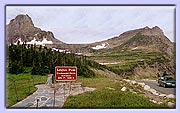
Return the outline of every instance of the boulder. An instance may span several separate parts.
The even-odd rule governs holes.
[[[125,79],[126,82],[130,82],[130,80],[129,79]]]
[[[157,92],[155,89],[150,88],[149,91],[153,94],[155,95]]]
[[[132,84],[136,84],[137,82],[133,80],[131,82]]]
[[[138,93],[133,91],[133,92],[131,93],[136,94]]]
[[[168,103],[168,107],[173,108],[176,106],[175,103],[169,102]]]
[[[146,85],[144,86],[144,90],[148,91],[150,88],[150,86]]]
[[[145,83],[140,83],[142,82],[138,83],[141,87],[144,87],[145,85]]]
[[[160,94],[156,92],[152,94],[154,94],[154,95],[158,96]]]
[[[158,102],[158,104],[162,104],[164,102]]]
[[[154,100],[150,100],[151,102],[156,103],[158,102]]]
[[[126,92],[126,89],[128,88],[124,87],[120,90],[124,92],[125,90]]]
[[[173,94],[169,94],[168,96],[167,94],[167,98],[173,98],[177,97]]]
[[[166,97],[168,95],[164,94],[161,94],[158,96],[162,97]]]

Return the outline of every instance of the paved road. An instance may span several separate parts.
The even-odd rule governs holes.
[[[172,94],[176,95],[176,88],[166,88],[158,86],[157,82],[155,81],[142,81],[147,85],[148,85],[152,88],[153,88],[162,93],[167,94]]]
[[[55,84],[57,85],[56,88],[52,88],[49,86],[44,84],[36,85],[37,89],[38,88],[36,92],[34,92],[34,93],[23,100],[17,103],[10,108],[14,108],[47,108],[61,108],[66,100],[66,98],[70,95],[75,95],[83,93],[88,91],[92,91],[96,89],[95,88],[83,87],[81,86],[83,85],[75,84],[71,85],[71,91],[68,84],[63,83]],[[54,89],[56,93],[55,94],[55,100],[54,97]]]

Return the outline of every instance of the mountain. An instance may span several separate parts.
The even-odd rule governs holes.
[[[26,42],[26,44],[46,45],[53,49],[52,50],[64,52],[64,51],[71,52],[79,54],[83,54],[89,56],[88,59],[93,60],[99,63],[104,65],[108,65],[109,69],[114,72],[120,75],[131,75],[144,76],[149,74],[151,76],[158,70],[162,73],[165,71],[174,75],[175,75],[175,43],[170,41],[165,35],[162,29],[157,26],[150,28],[146,26],[146,27],[138,29],[126,31],[118,36],[102,41],[88,44],[67,44],[55,38],[52,32],[48,31],[44,31],[34,25],[32,19],[27,15],[19,15],[12,19],[6,27],[6,40],[7,44],[13,43],[17,44],[17,40],[21,43]],[[148,69],[150,72],[147,73]]]
[[[62,49],[63,48],[75,53],[84,53],[84,54],[97,52],[98,51],[105,51],[109,49],[114,49],[114,50],[118,49],[122,50],[127,49],[131,50],[134,49],[147,49],[147,50],[164,52],[171,56],[175,55],[175,43],[171,42],[164,34],[162,30],[157,26],[150,28],[146,26],[146,27],[138,29],[127,31],[119,35],[120,36],[113,37],[107,40],[102,41],[89,44],[67,44],[62,42],[55,38],[52,32],[48,31],[44,31],[39,28],[35,27],[31,18],[27,15],[23,15],[21,14],[12,19],[8,25],[6,25],[6,40],[8,44],[10,43],[14,43],[21,39],[20,41],[24,42],[25,41],[31,44],[32,43],[36,42],[36,44],[41,44],[41,42],[52,41],[51,47]]]
[[[120,75],[129,75],[129,76],[133,75],[134,78],[146,78],[153,77],[156,72],[157,74],[157,70],[161,76],[165,71],[169,74],[171,75],[175,75],[175,43],[170,41],[164,34],[162,30],[162,29],[157,26],[151,28],[147,27],[142,28],[128,31],[123,33],[118,36],[99,42],[93,43],[88,45],[88,47],[94,50],[92,54],[90,54],[90,59],[95,61],[101,64],[106,65],[110,68],[110,70]]]
[[[147,49],[147,51],[157,51],[164,52],[171,56],[173,56],[175,53],[175,43],[171,42],[164,34],[162,30],[157,26],[150,28],[146,26],[146,27],[138,29],[127,31],[119,35],[120,36],[113,37],[107,40],[102,41],[89,44],[68,44],[62,45],[66,48],[76,53],[77,52],[86,54],[101,51],[107,52],[109,50],[113,49],[113,50],[117,49],[119,50],[130,49],[128,50],[135,49]],[[61,46],[60,44],[59,46]]]
[[[12,43],[13,43],[17,42],[20,38],[22,42],[26,41],[28,42],[34,39],[38,42],[43,41],[43,39],[45,39],[49,41],[52,41],[54,45],[55,44],[62,44],[64,43],[60,41],[55,38],[52,32],[48,31],[44,31],[39,28],[35,27],[31,18],[27,15],[21,15],[23,14],[16,16],[14,20],[13,18],[7,26],[6,24],[6,40],[7,44]]]
[[[145,49],[153,51],[157,51],[164,52],[171,56],[175,54],[175,44],[168,39],[164,34],[162,30],[157,26],[150,28],[146,26],[146,27],[138,29],[128,31],[123,33],[118,36],[103,41],[90,44],[88,46],[97,51],[101,51],[102,48],[104,51],[110,49],[123,49],[121,50],[128,49],[130,50],[135,49]]]

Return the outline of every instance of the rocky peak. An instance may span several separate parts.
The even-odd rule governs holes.
[[[18,29],[23,29],[27,27],[34,27],[34,25],[31,18],[27,15],[21,15],[23,14],[16,16],[15,19],[13,19],[11,20],[9,25],[12,27],[16,28],[16,29],[20,28]]]
[[[163,30],[161,29],[157,26],[156,26],[152,28],[152,32],[153,31],[160,34],[160,35],[164,35]]]
[[[145,27],[142,29],[141,29],[140,33],[144,35],[151,36],[153,35],[154,36],[160,35],[158,36],[164,35],[163,31],[161,30],[163,29],[161,29],[157,26],[150,28],[146,26],[147,27]]]
[[[60,41],[55,38],[52,32],[48,31],[44,31],[39,28],[35,27],[32,20],[30,16],[21,14],[21,15],[16,16],[15,18],[11,20],[9,24],[6,27],[6,36],[7,44],[12,43],[18,42],[16,41],[19,39],[21,39],[23,41],[30,41],[34,39],[34,38],[38,41],[42,41],[44,38],[48,40],[48,41],[52,41],[54,45],[55,44],[64,43]]]
[[[146,27],[142,28],[146,30],[150,29],[147,25]]]

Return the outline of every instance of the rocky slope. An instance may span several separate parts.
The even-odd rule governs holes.
[[[111,67],[113,71],[121,75],[135,75],[134,77],[140,78],[141,76],[146,77],[153,77],[154,75],[157,71],[161,74],[166,71],[168,74],[175,75],[175,43],[171,42],[164,34],[162,30],[157,26],[156,26],[152,28],[146,27],[142,28],[128,31],[123,33],[116,37],[103,41],[94,43],[89,45],[94,51],[92,51],[96,54],[91,54],[91,59],[96,61],[100,63],[109,63],[108,67]],[[128,60],[123,60],[125,59],[130,59]]]
[[[74,44],[64,45],[64,47],[68,48],[72,51],[75,52],[88,53],[92,53],[100,51],[108,52],[107,51],[112,49],[115,50],[122,50],[127,49],[131,50],[138,49],[144,49],[148,51],[157,51],[165,53],[169,55],[170,56],[174,56],[175,54],[175,43],[171,42],[164,34],[162,30],[157,26],[156,26],[152,28],[146,27],[142,28],[128,31],[123,33],[118,36],[111,38],[107,40],[102,41],[89,44]]]
[[[94,43],[89,45],[89,47],[93,48],[94,46],[97,47],[97,45],[107,44],[106,47],[102,48],[103,49],[111,49],[109,48],[118,49],[131,49],[129,50],[136,49],[145,49],[149,50],[156,51],[164,52],[171,56],[173,56],[175,53],[175,43],[171,42],[164,34],[162,30],[157,26],[156,26],[152,28],[146,27],[134,30],[131,30],[123,33],[116,37],[103,41]]]
[[[34,39],[34,38],[38,41],[42,41],[43,39],[44,38],[48,40],[48,41],[52,41],[54,45],[55,44],[62,44],[64,43],[60,41],[55,38],[52,32],[48,31],[44,31],[39,28],[35,27],[31,18],[27,15],[19,15],[14,18],[16,19],[12,19],[8,25],[6,25],[6,40],[7,44],[12,43],[18,42],[17,41],[20,37],[23,42],[26,41],[30,41]]]
[[[159,27],[156,26],[152,28],[152,29],[148,27],[146,27],[141,30],[134,36],[123,44],[121,45],[123,49],[124,48],[133,49],[137,49],[141,47],[142,47],[146,48],[145,47],[149,49],[158,50],[161,52],[164,52],[171,56],[174,55],[174,43],[173,43],[165,36],[163,32]]]

